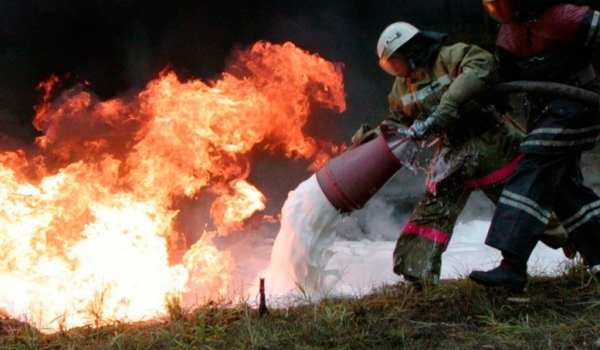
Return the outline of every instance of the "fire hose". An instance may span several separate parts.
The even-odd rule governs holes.
[[[501,83],[493,86],[488,90],[482,94],[484,98],[488,96],[498,95],[500,94],[504,95],[512,93],[519,93],[523,92],[545,94],[553,95],[561,97],[568,98],[592,105],[595,107],[600,109],[600,94],[581,88],[570,85],[552,82],[530,81],[513,81],[515,82]]]

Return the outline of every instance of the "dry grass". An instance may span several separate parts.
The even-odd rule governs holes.
[[[600,279],[579,266],[571,267],[560,276],[549,278],[536,277],[531,279],[523,295],[515,296],[502,289],[487,289],[476,285],[466,279],[447,281],[436,287],[417,291],[403,284],[382,287],[367,296],[341,299],[329,298],[302,306],[285,309],[269,309],[268,313],[260,317],[257,310],[243,303],[238,305],[216,303],[205,305],[193,310],[184,310],[176,304],[171,304],[169,317],[161,321],[135,324],[115,324],[101,328],[87,327],[44,335],[28,325],[9,320],[0,323],[0,349],[516,349],[600,349]]]

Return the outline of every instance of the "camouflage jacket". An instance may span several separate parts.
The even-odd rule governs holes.
[[[439,123],[442,128],[446,129],[459,125],[465,114],[469,115],[484,110],[490,110],[491,106],[478,103],[473,97],[498,81],[496,65],[493,55],[487,51],[475,45],[458,43],[453,45],[442,47],[435,58],[426,67],[417,67],[408,78],[398,77],[388,98],[391,112],[389,119],[408,126],[416,119],[422,120],[427,118],[434,107],[438,108],[440,113]],[[469,123],[465,123],[465,127],[469,127]]]

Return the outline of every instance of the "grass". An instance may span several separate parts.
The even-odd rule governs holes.
[[[11,320],[3,320],[0,324],[0,349],[7,349],[600,349],[600,279],[580,266],[569,266],[559,277],[531,277],[523,295],[512,295],[506,290],[480,287],[467,279],[445,281],[437,286],[418,291],[404,284],[383,286],[368,295],[352,298],[327,298],[299,306],[279,309],[269,308],[267,313],[260,316],[257,309],[243,303],[236,305],[227,302],[211,303],[187,311],[175,303],[171,303],[169,316],[163,320],[133,324],[115,323],[111,326],[78,328],[47,335],[43,335],[29,325]]]

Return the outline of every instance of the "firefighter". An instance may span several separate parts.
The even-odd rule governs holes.
[[[494,204],[498,201],[504,182],[519,161],[517,153],[523,134],[503,121],[491,104],[480,101],[475,97],[497,81],[496,65],[492,54],[475,45],[460,43],[445,46],[446,34],[420,30],[407,22],[397,22],[390,25],[382,32],[376,48],[381,68],[396,78],[389,96],[390,115],[381,123],[395,127],[423,143],[431,143],[432,138],[438,141],[427,171],[425,198],[417,203],[409,220],[402,229],[393,254],[393,271],[420,288],[425,284],[438,284],[440,276],[442,254],[449,244],[455,223],[473,190],[481,189]],[[378,133],[378,128],[372,129],[364,124],[355,134],[352,140],[354,147],[374,138]],[[555,234],[548,237],[548,244],[555,248],[562,246],[566,239],[566,233],[557,220],[550,227]]]
[[[495,211],[485,243],[501,251],[503,258],[498,267],[488,271],[473,271],[469,276],[474,282],[487,286],[502,286],[521,291],[527,283],[527,262],[547,223],[552,211],[559,217],[575,247],[589,267],[600,266],[600,197],[584,183],[579,161],[582,152],[594,148],[600,129],[600,115],[597,106],[588,105],[563,97],[539,93],[527,93],[530,108],[526,136],[518,149],[524,156],[507,182]],[[507,81],[524,79],[569,84],[600,93],[600,83],[596,78],[592,64],[592,54],[600,38],[600,13],[588,7],[546,0],[515,1],[503,0],[483,0],[484,5],[489,14],[501,23],[496,42],[500,76]]]

